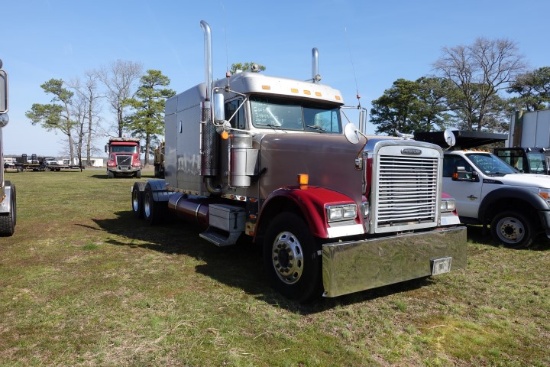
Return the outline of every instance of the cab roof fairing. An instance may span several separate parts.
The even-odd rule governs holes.
[[[286,78],[267,76],[259,73],[247,72],[242,72],[233,75],[229,78],[220,79],[214,82],[214,88],[219,88],[224,89],[229,82],[230,89],[243,94],[258,94],[282,96],[286,96],[294,98],[303,98],[318,101],[333,103],[337,106],[344,106],[344,101],[340,91],[329,86],[310,82]]]

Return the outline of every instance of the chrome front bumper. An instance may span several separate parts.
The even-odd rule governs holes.
[[[415,233],[372,239],[349,242],[330,243],[322,245],[322,260],[324,293],[324,297],[333,297],[400,282],[432,275],[433,260],[451,257],[451,270],[465,268],[467,264],[467,240],[466,227],[460,226],[436,231]]]

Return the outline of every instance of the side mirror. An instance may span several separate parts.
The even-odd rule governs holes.
[[[8,75],[5,70],[2,70],[2,60],[0,60],[0,113],[4,113],[8,112]]]
[[[455,173],[453,173],[452,178],[453,181],[458,181],[475,182],[479,181],[479,178],[477,172],[473,171],[468,171],[462,166],[458,166],[456,169]]]
[[[456,138],[454,134],[451,129],[446,129],[444,132],[444,137],[445,141],[449,147],[449,148],[453,147],[456,143]]]
[[[3,70],[0,69],[0,113],[6,113],[8,110],[8,78],[7,73]],[[1,60],[0,63],[1,65]]]
[[[217,89],[214,91],[213,98],[213,103],[214,115],[213,119],[215,124],[222,124],[225,120],[225,101],[224,96],[221,90]]]

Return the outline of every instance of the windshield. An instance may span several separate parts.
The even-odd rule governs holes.
[[[547,172],[546,162],[546,158],[544,154],[539,152],[528,152],[527,154],[527,158],[529,162],[530,172],[533,173],[546,174]]]
[[[466,155],[477,168],[483,172],[487,175],[492,176],[503,176],[509,174],[518,173],[515,169],[494,155],[485,153],[471,153]]]
[[[303,101],[274,99],[267,97],[251,97],[250,102],[252,122],[253,126],[260,128],[264,128],[268,127],[277,129],[297,131],[313,131],[327,133],[341,133],[340,112],[338,107],[313,104]]]
[[[112,145],[111,148],[111,152],[116,153],[136,153],[137,151],[137,146],[133,145],[134,146],[115,145]]]

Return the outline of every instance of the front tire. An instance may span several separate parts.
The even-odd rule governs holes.
[[[274,218],[267,229],[263,247],[264,265],[269,282],[275,289],[287,298],[301,302],[307,302],[320,296],[322,292],[321,269],[322,262],[320,254],[320,248],[314,238],[308,230],[308,226],[300,216],[289,212],[282,212]]]
[[[491,223],[491,233],[494,240],[507,247],[514,248],[522,248],[529,247],[533,242],[535,235],[534,227],[530,220],[523,214],[519,212],[509,210],[497,214],[493,219]]]
[[[0,236],[11,236],[15,233],[16,217],[16,192],[15,185],[11,185],[10,181],[5,181],[5,186],[11,186],[10,201],[10,210],[8,214],[0,216]]]

